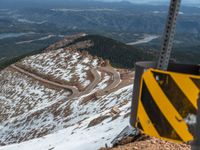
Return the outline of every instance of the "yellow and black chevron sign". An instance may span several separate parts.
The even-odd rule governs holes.
[[[198,76],[169,72],[152,69],[148,69],[143,75],[141,83],[138,112],[137,115],[138,118],[137,127],[141,129],[145,133],[149,135],[168,140],[180,142],[187,142],[193,140],[193,136],[191,134],[188,130],[188,127],[185,121],[185,119],[189,116],[187,115],[196,114],[197,110],[197,104],[198,94],[200,91],[200,76]]]

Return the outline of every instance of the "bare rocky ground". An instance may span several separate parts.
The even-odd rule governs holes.
[[[142,135],[142,136],[133,142],[134,139],[130,138],[126,139],[122,141],[121,145],[111,148],[102,148],[99,150],[190,150],[191,148],[191,146],[187,144],[182,144],[170,142],[159,139],[153,137],[145,136],[147,135]]]

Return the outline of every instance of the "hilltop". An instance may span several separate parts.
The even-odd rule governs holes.
[[[119,41],[109,38],[98,35],[87,35],[83,37],[81,37],[77,39],[69,45],[72,45],[76,43],[80,43],[86,41],[90,43],[90,47],[89,45],[88,47],[83,49],[81,48],[78,49],[81,51],[88,51],[91,55],[95,55],[101,57],[101,58],[109,60],[112,65],[117,67],[126,68],[130,68],[128,69],[134,68],[134,66],[135,62],[145,60],[152,60],[156,58],[156,55],[150,51],[137,48],[125,44]]]

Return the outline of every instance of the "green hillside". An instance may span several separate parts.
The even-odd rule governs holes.
[[[89,48],[85,49],[79,49],[81,50],[88,51],[91,55],[101,57],[104,59],[108,59],[112,65],[116,67],[129,68],[133,68],[135,62],[145,60],[155,60],[155,56],[154,56],[147,51],[136,48],[132,46],[129,46],[121,42],[105,37],[97,35],[87,35],[87,36],[80,38],[74,41],[71,45],[76,43],[77,42],[91,40],[93,44],[93,46]]]

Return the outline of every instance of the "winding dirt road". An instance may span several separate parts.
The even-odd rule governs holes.
[[[52,81],[45,79],[33,73],[31,73],[24,69],[20,67],[15,65],[11,65],[10,67],[15,70],[26,75],[31,77],[36,80],[37,80],[46,84],[48,84],[55,87],[65,89],[71,91],[72,94],[67,98],[72,99],[74,99],[72,98],[83,96],[89,94],[91,94],[95,87],[101,82],[102,78],[100,74],[99,74],[97,70],[105,72],[111,75],[112,76],[112,80],[113,82],[105,88],[96,92],[99,94],[97,95],[100,96],[104,95],[110,91],[111,91],[119,85],[121,81],[120,76],[120,75],[114,68],[110,67],[98,67],[98,69],[95,68],[91,69],[91,72],[94,78],[94,79],[90,85],[82,92],[79,91],[77,87],[73,86],[66,85],[62,84]]]
[[[108,72],[106,73],[112,74],[113,79],[112,77],[113,82],[108,86],[104,89],[101,91],[109,91],[114,88],[118,86],[120,83],[121,82],[120,75],[114,68],[110,67],[99,67],[98,69],[101,71]]]
[[[70,97],[73,97],[79,94],[79,92],[77,88],[77,87],[65,85],[61,84],[51,81],[45,79],[38,76],[23,69],[15,65],[11,65],[10,67],[15,70],[26,75],[31,77],[34,78],[34,79],[47,84],[54,86],[59,88],[66,89],[72,92],[72,96],[71,94]]]
[[[113,68],[111,67],[98,67],[98,70],[102,72],[105,72],[111,75],[112,76],[112,80],[113,82],[105,88],[101,90],[97,91],[96,96],[97,96],[99,97],[104,95],[108,93],[117,87],[121,82],[120,74]]]
[[[98,73],[96,69],[91,69],[91,72],[94,78],[94,79],[90,85],[85,89],[86,90],[81,93],[80,93],[79,97],[80,96],[91,93],[92,91],[97,85],[101,80],[101,77],[99,73]]]

